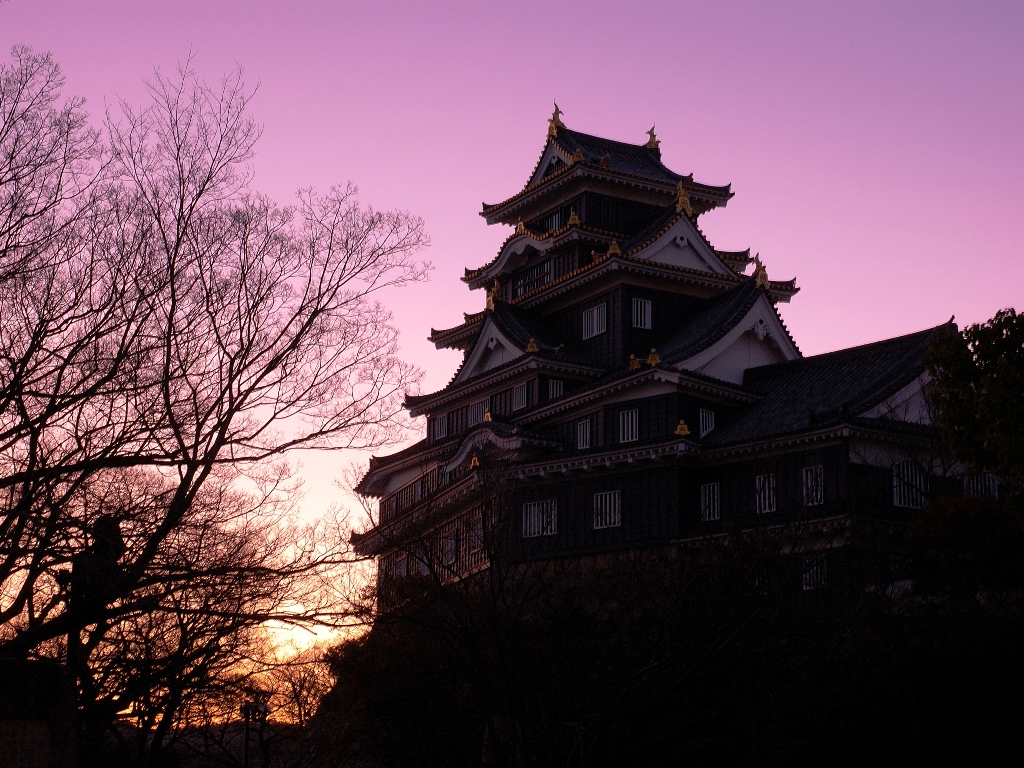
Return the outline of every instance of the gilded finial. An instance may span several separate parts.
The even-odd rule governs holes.
[[[685,436],[690,434],[690,430],[684,420],[681,419],[678,425],[675,430],[675,434],[679,436]]]
[[[515,232],[516,236],[522,235],[526,233],[526,228],[522,220],[523,219],[519,219],[516,225]]]
[[[578,147],[573,155],[572,160],[575,163],[580,163],[586,161],[583,153]]]
[[[488,423],[492,422],[492,416],[490,410],[488,409],[487,411],[486,409],[483,418],[483,422]]]
[[[496,279],[495,279],[492,286],[488,291],[486,301],[486,310],[494,311],[497,303],[501,298],[500,294],[501,288],[500,282]]]
[[[474,454],[471,459],[469,467],[471,469],[475,469],[479,467],[480,463],[478,456]]]
[[[613,240],[607,252],[607,256],[617,256],[621,255],[621,251],[617,243],[617,241]]]
[[[539,352],[539,348],[536,343],[535,339],[531,338],[528,343],[525,349],[525,353],[534,353]]]
[[[653,366],[658,365],[661,361],[661,359],[657,352],[655,348],[652,348],[649,356],[646,361],[648,365]]]
[[[692,218],[693,212],[687,191],[684,187],[681,179],[677,186],[676,213],[685,213],[687,216]]]
[[[753,259],[754,269],[753,276],[756,282],[756,287],[768,289],[769,285],[769,282],[766,269],[759,257],[759,253],[757,253]]]
[[[611,160],[610,152],[608,153],[600,160],[600,167],[606,169],[610,168]]]
[[[657,139],[655,133],[655,126],[652,124],[652,128],[647,131],[649,138],[645,146],[646,148],[653,149],[658,149],[660,146],[660,140]]]
[[[553,115],[549,120],[548,137],[551,138],[556,138],[558,128],[565,127],[561,119],[562,112],[555,101]]]
[[[574,210],[572,210],[569,218],[567,224],[571,226],[574,225],[580,225],[580,220],[578,216]]]
[[[563,359],[566,355],[566,348],[564,343],[561,343],[556,351],[556,358]]]
[[[631,354],[629,360],[629,370],[636,370],[640,369],[640,362],[636,359],[635,355]]]

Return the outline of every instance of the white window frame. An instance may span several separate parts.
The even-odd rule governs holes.
[[[619,442],[624,443],[637,441],[639,436],[638,423],[638,409],[622,410],[619,415]]]
[[[550,379],[548,382],[548,399],[551,400],[562,396],[564,392],[564,384],[562,380]]]
[[[475,426],[484,422],[484,416],[489,409],[489,398],[475,402],[469,405],[467,409],[467,425],[470,427]]]
[[[814,554],[804,555],[802,562],[802,591],[808,591],[820,590],[827,588],[827,558],[825,553],[819,552]]]
[[[594,512],[593,525],[594,529],[607,529],[621,526],[621,492],[617,490],[594,494]]]
[[[527,398],[528,392],[527,388],[528,384],[524,382],[513,387],[512,392],[512,410],[515,411],[525,409],[527,406]]]
[[[922,509],[925,501],[925,492],[927,480],[924,471],[916,461],[909,459],[894,463],[892,468],[893,490],[893,507],[912,509]]]
[[[756,514],[767,514],[776,511],[776,487],[774,474],[770,473],[767,473],[756,476],[755,480],[756,502]]]
[[[632,300],[633,314],[633,327],[640,329],[652,329],[652,323],[651,300],[635,298]]]
[[[803,499],[805,507],[824,505],[824,476],[822,464],[803,468]]]
[[[703,522],[710,522],[720,520],[720,482],[701,484],[701,513]]]
[[[715,413],[713,410],[701,408],[699,417],[700,429],[700,437],[702,438],[715,429]]]
[[[607,328],[607,305],[603,303],[583,312],[582,333],[583,341],[592,338],[606,332]]]
[[[443,415],[434,417],[430,420],[431,424],[431,436],[433,441],[443,439],[448,436],[448,420],[447,413]]]
[[[999,483],[998,476],[992,473],[986,472],[967,475],[964,478],[964,494],[970,496],[981,498],[999,499]]]
[[[531,538],[557,534],[557,500],[550,499],[536,502],[528,502],[523,505],[523,538]]]
[[[592,443],[591,441],[592,435],[591,419],[589,418],[577,422],[577,449],[581,450],[590,448]]]

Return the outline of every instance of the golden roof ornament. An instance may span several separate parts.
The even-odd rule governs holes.
[[[755,278],[756,283],[756,287],[768,289],[769,285],[769,282],[766,269],[759,257],[759,253],[757,253],[754,258],[754,271],[752,276]]]
[[[561,119],[562,112],[555,101],[553,115],[549,120],[548,134],[548,138],[553,138],[557,137],[557,132],[558,128],[565,128],[564,124]]]
[[[566,348],[564,343],[561,343],[556,351],[556,358],[563,359],[566,355]]]
[[[690,430],[684,420],[681,419],[675,430],[675,434],[679,436],[685,436],[690,434]]]
[[[475,469],[479,467],[480,463],[478,456],[474,454],[471,459],[469,467],[471,469]]]
[[[629,360],[629,370],[639,370],[641,366],[640,367],[640,362],[636,359],[635,355],[631,354]]]
[[[658,149],[660,146],[660,140],[657,139],[655,133],[655,127],[657,126],[652,125],[652,128],[647,131],[649,138],[644,147],[651,149]]]
[[[652,348],[650,354],[647,359],[647,364],[653,367],[661,362],[661,359],[656,350],[656,348]]]
[[[515,231],[515,235],[519,236],[520,235],[526,234],[526,228],[521,218],[520,218],[516,225]]]
[[[600,160],[600,167],[604,169],[610,168],[611,160],[611,156],[609,152]]]
[[[496,305],[501,299],[501,286],[496,277],[492,286],[487,292],[486,305],[486,310],[494,311]]]
[[[530,338],[530,339],[525,349],[525,353],[534,353],[539,352],[539,348],[534,338]]]
[[[684,213],[691,218],[693,217],[693,211],[688,194],[683,185],[682,179],[678,183],[676,192],[677,196],[676,203],[676,213]]]
[[[567,223],[569,226],[576,225],[580,225],[581,223],[579,218],[574,210],[572,210],[569,218]]]
[[[488,423],[492,422],[492,417],[491,413],[489,409],[486,409],[483,418],[483,422]]]
[[[607,256],[617,256],[621,255],[621,251],[617,242],[618,241],[613,240],[607,251]]]
[[[578,147],[572,157],[572,161],[575,163],[580,163],[585,162],[585,157],[581,150]]]

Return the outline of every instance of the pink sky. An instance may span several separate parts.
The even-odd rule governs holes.
[[[781,313],[806,355],[931,327],[954,315],[961,324],[986,319],[1002,306],[1024,307],[1024,5],[1017,3],[509,3],[168,2],[0,1],[0,43],[51,51],[66,70],[68,93],[84,95],[96,115],[114,98],[142,99],[142,79],[157,66],[171,68],[193,50],[194,68],[208,80],[241,63],[249,83],[260,85],[252,109],[265,128],[255,165],[256,187],[288,203],[297,187],[354,181],[373,206],[406,208],[425,218],[433,244],[426,256],[435,266],[430,282],[397,295],[394,308],[406,356],[426,370],[425,390],[443,387],[459,363],[458,353],[434,350],[425,338],[431,327],[450,327],[483,306],[484,296],[459,282],[463,269],[489,262],[509,230],[485,225],[478,215],[481,201],[497,202],[522,188],[543,147],[553,98],[570,128],[639,144],[655,121],[667,166],[709,184],[732,183],[736,195],[726,208],[701,217],[701,226],[716,248],[759,250],[773,280],[795,277],[802,290]],[[326,500],[332,460],[310,460]]]

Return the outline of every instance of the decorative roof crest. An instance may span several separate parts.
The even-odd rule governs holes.
[[[641,366],[640,367],[640,362],[636,359],[635,355],[631,354],[629,360],[629,370],[639,370]]]
[[[621,255],[621,251],[617,241],[613,240],[607,251],[607,256],[617,256]]]
[[[515,231],[515,235],[519,236],[520,235],[526,234],[526,228],[521,218],[520,218],[516,225]]]
[[[499,281],[495,278],[492,287],[488,290],[486,300],[486,310],[495,311],[495,306],[501,299],[500,290],[501,292],[501,286]]]
[[[585,157],[581,149],[577,148],[575,152],[572,157],[572,163],[580,163],[585,162]]]
[[[755,279],[757,287],[762,287],[766,289],[769,287],[769,281],[766,269],[759,257],[759,253],[757,253],[754,258],[753,262],[755,267],[752,275]]]
[[[646,148],[653,149],[658,149],[660,146],[660,140],[657,139],[655,133],[655,127],[657,126],[652,125],[652,128],[647,131],[649,138],[645,146]]]
[[[650,354],[646,360],[647,364],[653,367],[657,365],[662,361],[656,350],[656,348],[652,348]]]
[[[679,436],[685,436],[690,434],[690,430],[684,420],[681,419],[678,425],[675,430],[675,434]]]
[[[571,210],[570,216],[567,222],[567,224],[571,226],[574,225],[579,225],[581,224],[580,220],[575,211],[576,210]]]
[[[686,188],[685,190],[682,180],[680,180],[677,185],[676,213],[680,213],[685,212],[688,217],[693,218],[693,211]]]
[[[611,160],[611,155],[609,151],[601,160],[600,163],[600,167],[605,169],[610,168]]]
[[[562,112],[555,101],[553,115],[549,120],[548,134],[548,138],[553,138],[557,137],[557,132],[558,128],[565,128],[564,124],[561,119]]]
[[[534,353],[539,352],[539,348],[534,338],[530,338],[530,339],[524,351],[527,353]]]
[[[489,409],[486,409],[483,418],[483,422],[488,423],[492,422],[492,418],[491,413]]]

